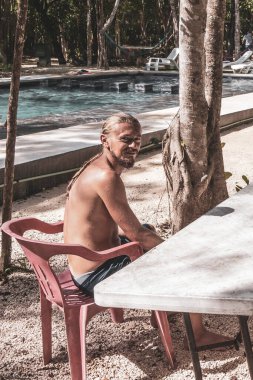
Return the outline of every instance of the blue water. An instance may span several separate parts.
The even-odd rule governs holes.
[[[123,111],[130,112],[134,114],[144,112],[171,107],[177,106],[179,99],[178,95],[171,94],[171,86],[178,84],[178,77],[158,76],[139,76],[103,79],[104,86],[104,90],[94,90],[90,88],[92,82],[81,82],[81,88],[70,88],[70,81],[50,87],[41,86],[21,89],[19,97],[18,119],[24,119],[52,115],[57,116],[84,111],[88,111],[87,116],[89,120],[93,118],[97,120],[103,118],[105,111],[109,112]],[[223,97],[232,96],[237,94],[253,92],[253,79],[235,78],[223,78]],[[8,100],[8,90],[1,90],[0,97],[0,122],[4,121],[6,117]],[[153,92],[141,92],[135,91],[135,83],[154,83]],[[128,81],[128,90],[123,92],[114,91],[110,87],[113,82],[125,82]]]

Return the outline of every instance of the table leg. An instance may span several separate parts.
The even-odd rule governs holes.
[[[247,323],[248,317],[246,316],[238,316],[240,325],[241,332],[245,349],[246,356],[251,380],[253,380],[253,355],[251,341]]]
[[[194,335],[191,322],[189,313],[183,313],[184,322],[186,330],[187,339],[191,356],[193,364],[193,366],[195,377],[196,380],[202,380],[202,373],[199,358]]]

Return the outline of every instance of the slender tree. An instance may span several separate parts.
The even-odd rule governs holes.
[[[19,94],[20,78],[24,41],[26,20],[27,16],[28,0],[18,0],[18,11],[16,29],[14,48],[14,56],[10,92],[7,119],[7,129],[6,152],[5,166],[4,183],[3,199],[2,222],[4,222],[11,219],[12,211],[13,188],[14,170],[15,146],[16,141],[17,119],[18,98]],[[11,259],[11,238],[4,233],[3,232],[0,268],[1,272],[10,265]]]
[[[178,47],[179,42],[179,38],[178,17],[179,19],[178,10],[178,0],[170,0],[170,4],[172,13],[173,25],[173,29],[174,39],[176,47]]]
[[[227,195],[220,139],[219,121],[222,90],[222,61],[225,6],[225,0],[208,0],[194,1],[186,0],[180,3],[180,17],[179,36],[180,58],[180,109],[167,131],[164,138],[163,161],[167,179],[172,230],[175,233],[225,199]]]
[[[145,0],[141,0],[140,16],[141,34],[141,43],[145,45],[147,44],[147,26],[146,13],[146,9]]]
[[[92,2],[91,0],[87,0],[87,65],[90,66],[92,65],[92,46],[93,41],[92,22]]]
[[[235,2],[235,32],[234,37],[235,55],[234,53],[235,59],[238,59],[240,55],[240,18],[239,4],[239,0],[234,0]]]
[[[109,17],[105,23],[103,25],[104,19],[104,1],[102,0],[97,0],[96,3],[97,22],[98,34],[98,68],[100,68],[109,69],[105,40],[105,33],[108,29],[113,21],[120,3],[120,0],[116,0],[111,13]]]
[[[117,45],[120,46],[121,42],[121,28],[120,26],[121,20],[119,16],[118,15],[115,19],[115,40]],[[115,52],[115,54],[116,58],[120,58],[121,54],[120,48],[116,47]]]

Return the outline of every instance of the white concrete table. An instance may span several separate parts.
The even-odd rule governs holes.
[[[222,203],[166,241],[150,251],[137,260],[102,282],[95,287],[95,300],[98,305],[105,306],[146,309],[183,312],[184,316],[196,379],[202,379],[202,377],[196,345],[194,339],[192,342],[192,331],[188,312],[235,315],[239,318],[251,379],[253,379],[253,357],[247,323],[247,316],[253,315],[253,185],[250,185]]]

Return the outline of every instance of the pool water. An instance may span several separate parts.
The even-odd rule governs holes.
[[[45,116],[58,116],[66,114],[77,113],[82,111],[83,121],[101,120],[105,114],[121,111],[130,112],[134,114],[144,112],[177,106],[179,103],[179,95],[171,93],[171,86],[178,84],[178,77],[158,76],[136,76],[128,77],[107,78],[102,80],[104,89],[99,91],[92,89],[92,81],[81,82],[80,87],[71,87],[71,82],[67,80],[57,84],[53,87],[42,85],[35,87],[20,89],[19,98],[18,119],[24,119]],[[237,95],[237,94],[253,92],[253,80],[239,78],[225,77],[223,80],[223,97]],[[9,90],[2,90],[0,94],[0,122],[3,122],[6,118]],[[154,83],[153,92],[141,92],[135,90],[135,83]],[[112,89],[111,87],[114,82],[128,82],[128,90],[120,92]]]

